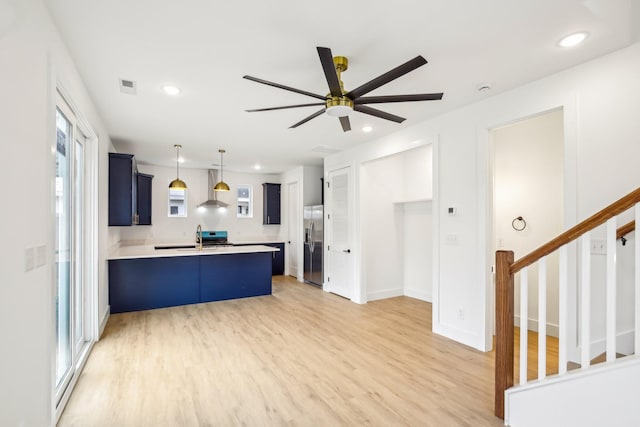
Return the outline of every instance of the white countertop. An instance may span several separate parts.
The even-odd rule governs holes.
[[[276,248],[260,245],[220,247],[204,247],[202,251],[199,251],[194,248],[174,249],[155,249],[153,245],[133,245],[129,246],[121,246],[111,251],[107,259],[110,260],[125,259],[187,256],[218,255],[247,253],[268,252],[276,252],[280,250]]]
[[[248,244],[259,245],[271,243],[284,243],[284,241],[280,239],[246,239],[248,240],[240,239],[235,239],[231,241],[234,244],[244,244],[242,245]]]

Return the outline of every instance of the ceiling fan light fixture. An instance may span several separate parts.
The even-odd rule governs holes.
[[[317,50],[324,75],[329,88],[329,93],[323,96],[319,94],[246,75],[243,78],[259,83],[318,99],[324,102],[319,102],[246,110],[248,112],[269,111],[303,107],[324,105],[324,107],[290,126],[289,128],[296,128],[325,113],[329,116],[338,118],[344,133],[351,130],[349,115],[354,111],[397,123],[401,123],[407,119],[371,107],[366,104],[388,103],[441,100],[444,93],[431,93],[400,95],[374,96],[365,96],[365,95],[390,82],[426,64],[427,60],[420,55],[390,70],[352,90],[346,91],[340,75],[348,69],[348,58],[341,56],[334,56],[329,48],[317,46]]]
[[[345,96],[340,97],[332,97],[326,100],[326,112],[329,116],[336,117],[345,117],[349,115],[353,110],[353,106],[354,104],[352,100]]]
[[[345,106],[331,106],[333,107],[327,107],[326,112],[329,116],[336,117],[344,117],[349,115],[353,110],[351,107]]]

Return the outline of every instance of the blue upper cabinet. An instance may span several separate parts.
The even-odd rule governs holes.
[[[144,174],[142,173],[137,173],[136,181],[137,185],[137,203],[138,225],[152,225],[152,183],[153,175]]]
[[[263,224],[281,224],[281,185],[274,183],[263,183]]]
[[[134,180],[136,167],[133,155],[116,153],[109,153],[109,226],[131,226],[134,222],[135,207]]]
[[[129,226],[137,224],[151,225],[151,180],[154,176],[138,173],[134,157],[132,154],[109,153],[109,226]],[[143,218],[139,219],[141,211]]]

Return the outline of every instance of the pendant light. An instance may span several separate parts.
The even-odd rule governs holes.
[[[176,164],[177,174],[177,178],[170,183],[169,187],[170,189],[179,190],[186,190],[187,186],[185,182],[179,179],[179,149],[183,147],[182,146],[178,144],[173,145],[176,149],[177,153]]]
[[[221,169],[220,167],[221,177],[220,182],[217,183],[214,188],[214,191],[229,191],[230,189],[228,185],[224,182],[223,177],[223,153],[225,153],[225,149],[221,149],[217,150],[219,151],[221,158]]]

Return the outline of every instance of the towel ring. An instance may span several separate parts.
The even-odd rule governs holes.
[[[517,217],[512,220],[512,227],[517,231],[523,231],[526,227],[526,222],[521,215]]]

